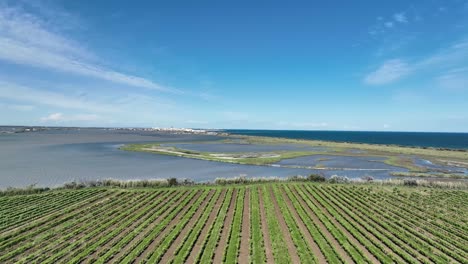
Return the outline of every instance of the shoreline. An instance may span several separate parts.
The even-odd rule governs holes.
[[[375,180],[364,177],[358,179],[348,178],[344,176],[338,176],[329,178],[316,174],[312,174],[309,176],[292,176],[287,178],[273,177],[251,177],[253,178],[242,177],[218,178],[212,182],[198,182],[188,179],[180,179],[172,178],[164,179],[128,180],[111,179],[76,182],[78,181],[69,182],[56,187],[37,187],[33,185],[21,188],[17,187],[10,187],[0,191],[0,197],[8,196],[37,194],[47,192],[65,190],[74,190],[92,188],[131,189],[147,189],[205,187],[246,186],[252,185],[265,184],[311,183],[328,185],[385,186],[423,188],[453,189],[464,190],[468,190],[468,181],[455,181],[447,179],[445,181],[434,179],[404,179],[398,178],[382,180],[378,179]]]
[[[292,144],[295,145],[324,148],[324,150],[318,151],[284,151],[254,152],[228,152],[224,153],[212,152],[205,152],[185,149],[174,147],[160,146],[165,142],[157,142],[146,144],[128,144],[119,148],[126,151],[142,152],[219,162],[238,164],[292,168],[301,168],[319,170],[365,170],[369,171],[378,169],[354,168],[335,168],[327,166],[322,166],[282,165],[277,163],[283,160],[301,157],[319,155],[326,155],[338,157],[379,157],[385,159],[381,162],[391,166],[403,168],[409,171],[405,173],[418,173],[417,177],[433,177],[430,172],[441,174],[446,174],[441,178],[450,178],[450,175],[456,176],[452,178],[463,178],[468,177],[463,171],[452,171],[426,167],[415,163],[414,159],[419,158],[427,161],[431,164],[443,166],[449,166],[463,170],[468,169],[468,151],[462,151],[442,149],[407,147],[400,147],[388,145],[384,145],[360,143],[342,143],[327,141],[251,136],[231,134],[221,137],[225,139],[213,143],[233,144],[264,145]],[[197,142],[196,143],[210,144],[214,142]]]

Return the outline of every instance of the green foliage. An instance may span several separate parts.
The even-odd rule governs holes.
[[[326,177],[322,174],[311,174],[308,176],[308,180],[314,182],[322,182],[326,181]]]
[[[8,195],[0,197],[0,263],[137,263],[162,261],[163,257],[172,263],[185,263],[190,255],[196,263],[211,263],[215,255],[223,251],[224,262],[238,262],[240,242],[248,239],[250,262],[263,264],[272,252],[274,262],[287,263],[293,260],[291,252],[296,252],[301,261],[309,263],[325,261],[332,263],[352,262],[359,263],[465,263],[467,258],[466,239],[468,228],[466,224],[468,191],[459,189],[421,187],[420,179],[408,184],[402,180],[396,185],[387,186],[375,180],[371,183],[362,181],[358,184],[331,184],[327,182],[285,181],[242,186],[199,186],[152,189],[148,188],[130,189],[113,187],[60,189],[24,195]],[[250,213],[250,235],[242,237],[245,191],[250,197],[247,209]],[[233,222],[226,223],[226,215],[232,202]],[[219,248],[221,234],[228,234],[226,247]],[[240,195],[233,197],[234,191]]]

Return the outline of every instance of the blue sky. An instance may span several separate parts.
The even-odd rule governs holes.
[[[288,129],[313,130],[438,131],[468,132],[468,0],[396,1],[107,1],[0,1],[0,125],[113,126]]]

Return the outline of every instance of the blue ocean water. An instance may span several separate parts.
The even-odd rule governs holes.
[[[417,147],[429,147],[438,148],[461,149],[468,150],[468,133],[448,133],[426,132],[384,132],[350,131],[309,131],[287,130],[225,130],[226,132],[234,134],[258,136],[277,137],[296,139],[321,140],[326,141],[364,143],[394,145]]]

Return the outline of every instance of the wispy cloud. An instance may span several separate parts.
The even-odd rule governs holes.
[[[372,72],[367,75],[364,80],[366,84],[374,85],[378,85],[387,84],[397,80],[409,74],[411,70],[407,63],[399,59],[392,59],[394,60],[389,60],[382,64],[379,68]]]
[[[53,32],[47,28],[47,24],[44,20],[17,7],[13,8],[0,6],[0,59],[18,64],[75,74],[87,77],[91,77],[129,86],[161,91],[166,92],[181,93],[176,89],[163,85],[148,79],[115,71],[99,65],[93,62],[91,58],[95,56],[79,44],[71,39],[61,35],[60,33]]]
[[[18,111],[32,111],[35,107],[33,105],[19,104],[10,104],[0,103],[0,108],[1,108]]]
[[[47,116],[40,118],[40,121],[45,123],[50,122],[55,122],[55,123],[59,122],[63,122],[80,121],[78,122],[84,121],[88,122],[91,121],[95,121],[99,120],[100,116],[93,114],[83,114],[67,115],[63,115],[65,114],[58,112],[60,113],[53,113]]]
[[[51,114],[47,116],[41,118],[40,121],[45,122],[53,121],[55,122],[63,120],[63,118],[64,118],[62,113],[55,113]]]
[[[390,21],[384,23],[385,27],[390,28],[392,28],[394,25],[394,23]]]
[[[447,91],[468,91],[468,68],[459,68],[457,69],[453,69],[437,77],[436,80],[440,88],[441,88]]]
[[[399,80],[409,75],[424,71],[435,71],[439,72],[444,70],[462,67],[466,67],[466,61],[468,61],[468,40],[462,40],[445,49],[440,50],[419,59],[410,61],[399,58],[400,59],[392,59],[385,61],[376,69],[368,74],[364,78],[364,83],[371,85],[379,85],[388,84]],[[453,80],[457,76],[457,82],[461,79],[458,73],[455,77],[453,72],[441,78],[443,80]]]
[[[62,108],[67,109],[77,109],[98,112],[114,112],[118,109],[110,104],[104,104],[85,100],[79,97],[69,96],[59,93],[42,90],[7,82],[0,81],[0,98],[17,101]]]
[[[407,23],[408,21],[408,20],[405,13],[401,12],[402,13],[397,13],[393,15],[393,17],[396,22],[403,23]]]

